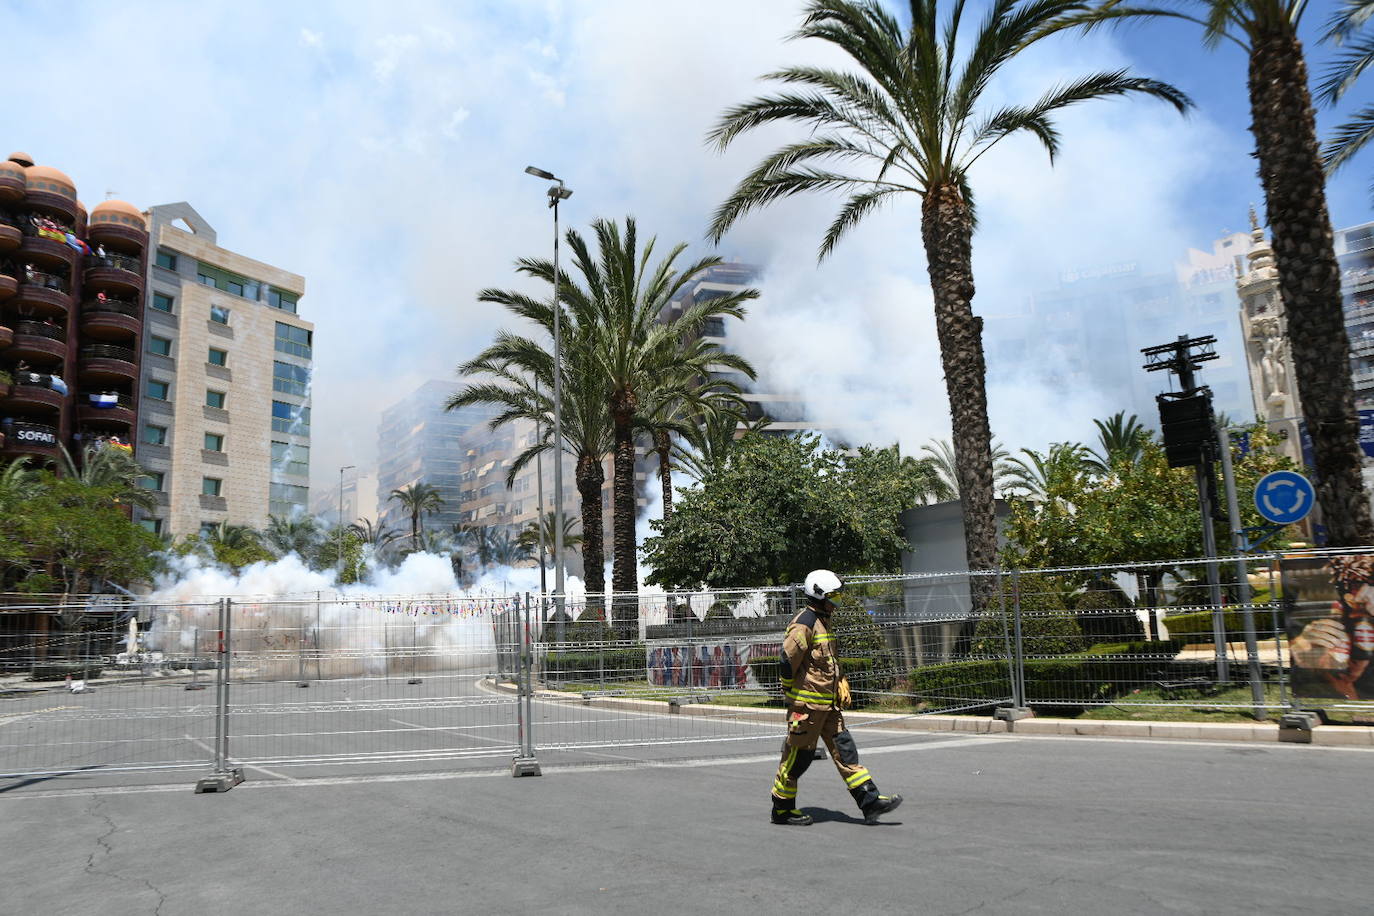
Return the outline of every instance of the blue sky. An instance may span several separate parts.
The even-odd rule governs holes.
[[[0,1],[9,49],[22,49],[24,79],[12,82],[5,134],[9,144],[71,174],[88,206],[110,191],[142,207],[186,199],[216,228],[222,245],[306,276],[302,315],[317,324],[313,463],[316,481],[329,486],[340,465],[374,462],[377,411],[476,352],[505,320],[474,300],[479,288],[517,284],[509,265],[519,256],[546,254],[551,230],[540,183],[521,172],[528,163],[558,172],[576,192],[563,211],[571,225],[634,212],[644,231],[706,251],[702,236],[711,211],[758,156],[789,133],[764,134],[718,156],[702,138],[720,111],[766,88],[756,77],[787,63],[838,61],[822,47],[782,40],[796,26],[800,4],[789,0],[663,4],[626,0],[572,2],[208,3],[43,4]],[[1235,49],[1207,52],[1186,27],[1155,25],[1054,43],[1012,68],[997,91],[1008,100],[1032,99],[1059,78],[1120,65],[1180,85],[1200,106],[1186,121],[1154,101],[1115,101],[1085,106],[1062,119],[1066,152],[1053,171],[1033,146],[1014,143],[984,160],[974,177],[984,220],[975,243],[979,290],[974,309],[991,313],[1051,283],[1060,270],[1126,260],[1167,264],[1244,224],[1247,205],[1261,202],[1251,151],[1245,61]],[[719,251],[766,266],[765,294],[741,339],[758,366],[780,384],[804,386],[821,411],[850,411],[854,394],[871,406],[874,436],[912,448],[948,432],[914,200],[876,215],[819,268],[813,252],[837,204],[821,198],[790,202],[742,222]],[[991,391],[994,429],[1012,448],[1091,434],[1091,419],[1116,409],[1089,393],[1045,411],[1028,366],[1025,383]],[[1372,219],[1367,190],[1374,160],[1358,161],[1331,185],[1331,207],[1338,227]],[[1312,37],[1333,7],[1316,2],[1307,16]],[[1308,41],[1314,72],[1329,52]]]

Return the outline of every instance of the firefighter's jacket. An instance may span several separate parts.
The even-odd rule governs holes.
[[[813,709],[837,708],[837,689],[841,674],[835,651],[834,637],[829,627],[829,614],[820,615],[808,607],[796,615],[789,624],[784,638],[781,661],[781,684],[789,705],[798,705]]]

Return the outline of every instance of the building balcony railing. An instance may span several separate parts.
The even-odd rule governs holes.
[[[109,313],[120,314],[133,317],[138,317],[140,311],[138,303],[133,300],[111,297],[88,299],[82,306],[83,312],[92,313]]]
[[[132,363],[136,361],[136,352],[131,348],[107,344],[91,344],[80,347],[79,354],[82,359],[105,359],[120,360]]]
[[[22,241],[22,234],[19,227],[5,223],[0,223],[0,251],[10,251],[18,247]]]
[[[65,330],[57,326],[30,320],[20,320],[13,325],[13,337],[8,355],[20,358],[47,357],[55,359],[63,358],[67,351]]]
[[[135,406],[132,398],[127,394],[108,392],[84,392],[77,398],[77,410],[78,420],[83,424],[102,427],[117,426],[126,427],[133,425],[135,418]]]
[[[26,201],[30,208],[39,210],[46,214],[55,216],[60,220],[69,224],[75,223],[78,212],[77,200],[57,191],[38,190],[30,187],[26,189]]]
[[[70,284],[68,280],[60,275],[39,270],[27,265],[22,276],[23,285],[43,288],[65,294],[70,293]]]
[[[118,289],[137,294],[141,292],[143,281],[140,262],[136,259],[120,255],[107,255],[103,258],[93,258],[86,264],[85,280],[90,286]]]
[[[65,341],[66,333],[64,329],[54,324],[28,320],[22,320],[15,323],[13,329],[16,334],[41,337],[57,341]]]
[[[126,247],[136,247],[141,250],[147,245],[148,233],[144,230],[117,222],[103,221],[91,221],[87,227],[87,240],[92,244],[122,245]]]
[[[3,442],[0,446],[0,452],[10,455],[35,454],[55,457],[58,450],[58,430],[51,425],[11,421],[0,421],[0,436],[3,436]]]
[[[0,323],[0,350],[10,346],[13,340],[13,330],[6,324]]]
[[[31,257],[37,260],[44,260],[72,264],[81,256],[83,250],[73,247],[67,242],[65,237],[57,238],[60,233],[52,232],[42,235],[35,232],[26,231],[18,253],[22,256]]]
[[[80,347],[80,373],[83,380],[89,382],[116,380],[133,380],[137,378],[138,370],[136,363],[137,355],[132,348],[108,344],[91,344]]]
[[[0,172],[0,199],[9,200],[21,200],[26,190],[25,181],[21,173],[7,169]]]
[[[0,300],[8,299],[14,296],[18,289],[18,280],[15,272],[10,269],[0,265]]]
[[[137,303],[129,300],[107,298],[103,300],[89,300],[83,306],[81,318],[81,329],[84,335],[110,342],[136,341],[141,329],[140,311]]]
[[[66,397],[61,391],[53,389],[51,385],[51,376],[45,374],[26,372],[14,372],[14,382],[10,387],[4,400],[6,407],[17,408],[43,408],[60,409]]]

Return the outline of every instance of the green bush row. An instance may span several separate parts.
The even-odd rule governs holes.
[[[94,679],[100,677],[103,669],[100,665],[87,665],[80,662],[49,662],[33,666],[30,673],[30,680],[37,681],[51,681],[62,680],[69,675],[75,679]]]
[[[604,677],[609,680],[646,680],[646,659],[644,647],[607,649],[602,651],[558,651],[547,653],[543,667],[547,676],[554,679],[579,680],[589,675],[594,678]]]
[[[1210,609],[1166,616],[1163,621],[1171,637],[1191,643],[1213,643],[1213,614]],[[1227,609],[1223,615],[1225,628],[1229,638],[1241,639],[1245,631],[1243,610],[1237,609]],[[1271,609],[1257,607],[1253,609],[1254,625],[1259,634],[1271,635],[1274,619]]]

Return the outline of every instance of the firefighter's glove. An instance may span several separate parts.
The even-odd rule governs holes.
[[[847,677],[841,677],[837,686],[837,698],[841,709],[851,709],[853,704],[852,692]]]

